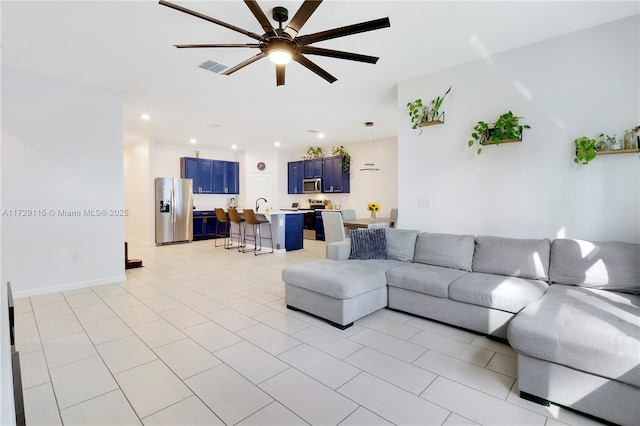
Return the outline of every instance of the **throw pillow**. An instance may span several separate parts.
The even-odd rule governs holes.
[[[350,259],[368,260],[373,259],[388,259],[386,243],[386,237],[384,228],[375,228],[371,229],[364,229],[356,230],[351,232],[351,248]]]

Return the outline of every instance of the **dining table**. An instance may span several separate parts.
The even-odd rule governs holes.
[[[390,227],[394,225],[395,221],[393,218],[387,217],[376,217],[375,219],[369,218],[361,218],[351,219],[343,221],[344,227],[350,230],[366,228],[381,228]]]

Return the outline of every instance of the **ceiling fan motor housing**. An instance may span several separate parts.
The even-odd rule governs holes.
[[[280,23],[287,21],[289,18],[288,11],[285,7],[277,6],[279,7],[274,7],[272,11],[272,16],[274,20]]]

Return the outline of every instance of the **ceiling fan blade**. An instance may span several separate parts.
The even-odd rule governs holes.
[[[319,66],[300,54],[292,58],[297,62],[304,66],[326,80],[330,83],[337,81],[337,79]]]
[[[261,8],[259,6],[255,0],[244,0],[246,5],[247,5],[262,27],[266,34],[271,34],[276,32]]]
[[[388,17],[342,27],[307,35],[296,38],[304,45],[311,44],[317,42],[364,32],[390,27],[390,21]]]
[[[229,75],[250,64],[266,56],[266,54],[262,53],[262,52],[248,59],[237,65],[226,70],[226,71],[220,74],[224,75]]]
[[[283,64],[276,64],[276,86],[280,86],[285,84],[285,65]]]
[[[259,35],[227,23],[192,10],[183,7],[169,2],[164,0],[160,0],[159,4],[163,5],[182,12],[219,25],[232,30],[246,35],[257,40],[262,40],[262,37]]]
[[[181,45],[173,45],[177,48],[258,48],[261,46],[258,44],[185,44]]]
[[[310,54],[329,57],[363,62],[368,63],[375,64],[379,59],[379,57],[376,57],[365,55],[348,52],[334,50],[314,47],[310,46],[303,46],[301,49],[301,53],[306,54]]]
[[[303,26],[314,12],[323,0],[305,0],[305,1],[298,10],[285,29],[284,32],[288,34],[293,38],[295,38]]]

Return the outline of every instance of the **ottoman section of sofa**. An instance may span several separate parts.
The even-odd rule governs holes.
[[[628,384],[640,388],[640,295],[612,292],[603,290],[553,284],[541,299],[530,304],[513,319],[509,328],[509,341],[513,348],[522,354]]]
[[[287,307],[306,312],[327,320],[339,328],[347,328],[356,320],[387,306],[387,292],[385,271],[403,265],[403,262],[392,260],[353,260],[339,261],[328,259],[323,259],[296,265],[288,266],[282,269],[282,277],[285,284],[285,299]]]

